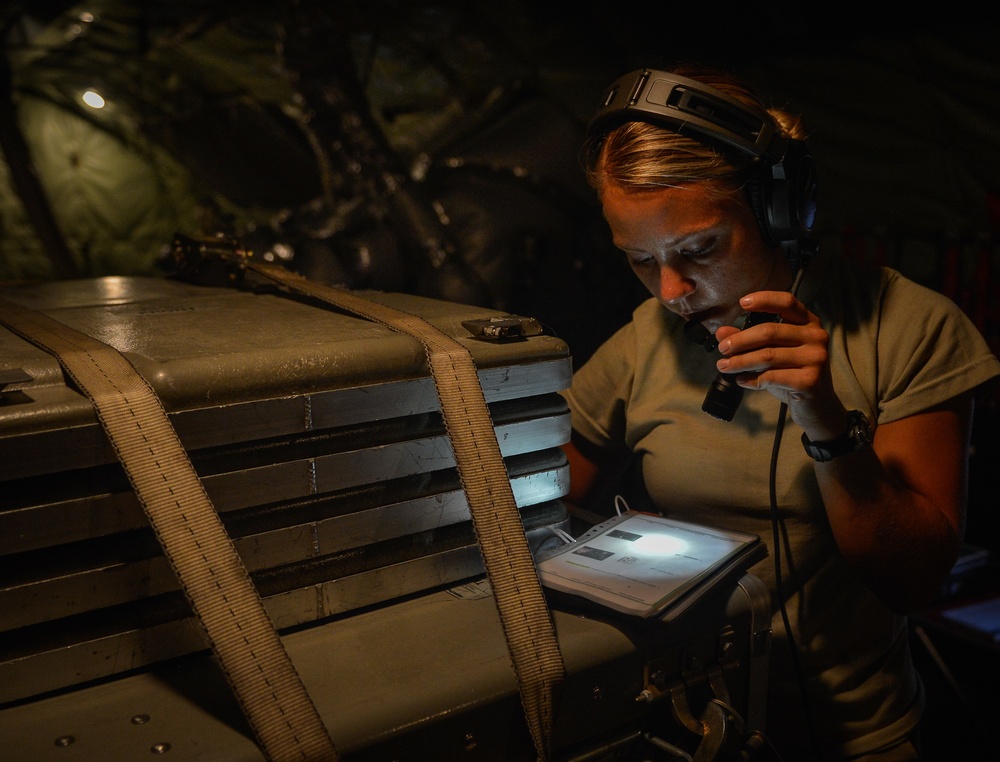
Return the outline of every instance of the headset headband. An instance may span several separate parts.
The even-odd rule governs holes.
[[[787,142],[781,137],[767,113],[746,104],[704,83],[668,72],[648,69],[640,69],[622,76],[611,85],[600,107],[588,125],[588,134],[592,135],[626,121],[640,121],[658,123],[680,133],[688,132],[722,142],[756,158],[762,158],[771,163],[781,162]]]
[[[590,139],[627,121],[640,121],[654,124],[698,140],[707,140],[733,148],[753,159],[757,169],[746,184],[751,207],[766,241],[772,244],[801,241],[811,232],[816,214],[816,183],[814,162],[804,141],[784,138],[767,112],[757,106],[746,104],[705,83],[664,71],[641,69],[622,76],[611,85],[600,107],[588,126]]]

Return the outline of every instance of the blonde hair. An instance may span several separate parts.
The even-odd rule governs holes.
[[[641,191],[705,181],[719,181],[735,190],[744,186],[754,167],[755,158],[728,146],[697,140],[667,128],[639,121],[631,121],[617,126],[605,133],[592,136],[584,146],[584,167],[589,184],[599,192],[603,186],[610,184],[629,190]],[[671,70],[676,74],[705,83],[770,116],[782,136],[790,139],[805,140],[805,132],[800,118],[784,110],[767,108],[750,89],[737,79],[723,72],[693,67],[678,67]]]

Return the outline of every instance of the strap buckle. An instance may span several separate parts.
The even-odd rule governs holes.
[[[175,233],[170,249],[161,261],[161,266],[171,274],[181,279],[207,286],[221,286],[240,285],[243,281],[252,252],[244,249],[238,240],[221,232],[212,237],[207,236],[201,237]]]
[[[482,319],[467,320],[462,322],[463,327],[467,329],[473,337],[487,340],[498,341],[524,338],[542,333],[542,326],[536,319],[514,315],[503,317],[493,317]]]

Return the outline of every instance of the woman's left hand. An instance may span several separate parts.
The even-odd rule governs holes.
[[[847,411],[835,393],[829,363],[829,334],[822,326],[818,317],[812,313],[791,293],[783,291],[759,291],[744,296],[739,302],[746,312],[762,312],[777,315],[781,322],[763,322],[743,330],[730,326],[720,327],[715,333],[723,357],[717,363],[718,370],[728,374],[736,374],[736,381],[742,388],[764,390],[788,404],[790,414],[813,441],[822,441],[841,434],[848,426]]]

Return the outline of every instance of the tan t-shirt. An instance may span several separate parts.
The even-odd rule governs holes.
[[[700,410],[718,358],[684,337],[680,320],[651,298],[636,309],[632,322],[623,327],[577,372],[567,393],[575,434],[609,452],[626,446],[641,459],[642,476],[654,509],[676,518],[753,533],[767,541],[771,555],[751,570],[771,586],[772,601],[777,604],[768,477],[780,403],[768,393],[747,391],[735,419],[727,424]],[[775,479],[781,531],[780,563],[787,610],[809,689],[809,706],[821,741],[836,753],[850,754],[873,750],[906,736],[917,723],[923,706],[922,690],[909,656],[905,619],[890,612],[845,565],[835,546],[810,460],[800,443],[801,429],[786,418]],[[982,385],[1000,375],[1000,364],[974,326],[950,300],[887,269],[860,272],[835,257],[817,257],[806,273],[798,295],[830,331],[831,363],[835,387],[846,408],[863,410],[876,425],[904,418]],[[774,615],[767,733],[791,760],[797,748],[809,749],[800,693],[789,659],[789,648],[781,618]]]

